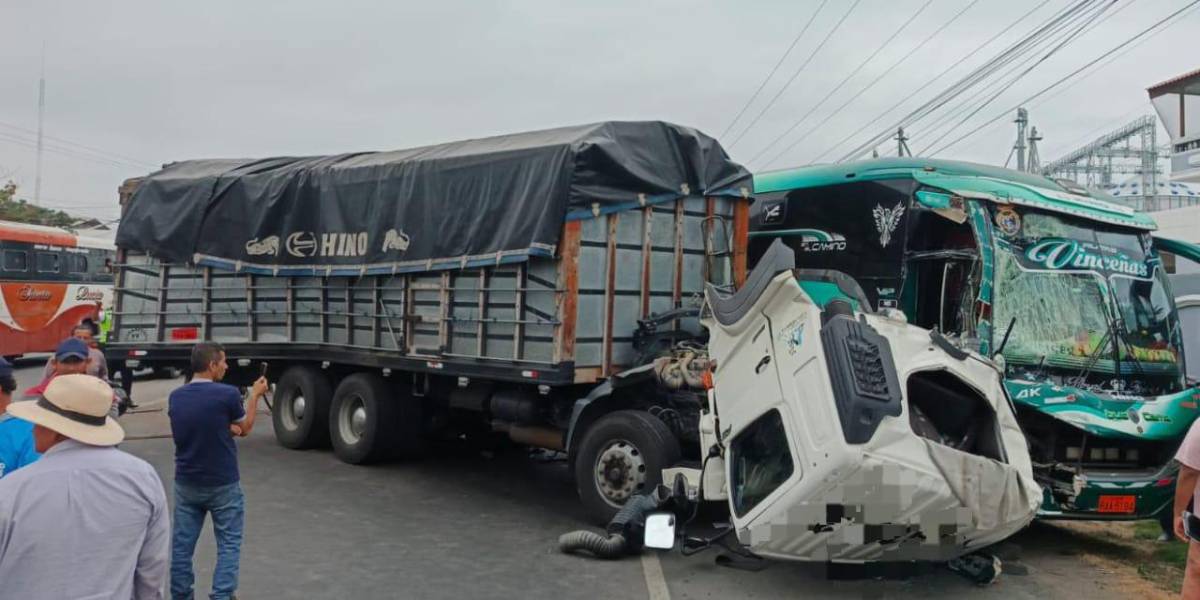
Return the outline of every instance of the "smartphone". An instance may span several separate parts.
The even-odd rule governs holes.
[[[267,374],[268,368],[268,364],[264,362],[260,363],[260,377],[265,377]]]
[[[1184,529],[1186,536],[1190,539],[1194,541],[1200,542],[1200,517],[1185,509],[1182,514]]]

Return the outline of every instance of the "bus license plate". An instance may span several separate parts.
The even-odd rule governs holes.
[[[1135,512],[1136,504],[1136,497],[1132,495],[1100,495],[1099,500],[1098,511],[1101,513],[1131,513]]]

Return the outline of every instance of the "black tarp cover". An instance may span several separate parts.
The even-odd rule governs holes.
[[[717,141],[696,130],[663,122],[604,122],[385,152],[246,160],[195,160],[173,163],[143,179],[126,209],[115,239],[119,247],[145,252],[165,262],[189,262],[266,274],[362,274],[408,272],[523,261],[534,255],[553,256],[565,221],[586,218],[686,196],[747,196],[752,188],[749,172],[730,159]]]

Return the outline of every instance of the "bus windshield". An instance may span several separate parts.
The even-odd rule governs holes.
[[[1143,393],[1167,393],[1178,390],[1182,384],[1178,317],[1158,257],[1151,252],[1149,234],[1039,211],[1002,206],[992,208],[997,225],[994,318],[998,340],[1011,321],[1014,325],[1004,352],[1007,362],[1020,370],[1033,366],[1039,374],[1071,375],[1109,390]]]

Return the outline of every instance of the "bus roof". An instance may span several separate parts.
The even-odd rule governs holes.
[[[114,244],[108,240],[80,236],[63,229],[47,226],[0,220],[0,241],[12,241],[71,247],[93,248],[111,250],[115,250]]]
[[[911,179],[928,186],[943,189],[962,196],[1028,206],[1102,222],[1147,230],[1156,229],[1156,224],[1149,216],[1117,202],[1106,194],[1077,187],[1069,188],[1044,176],[976,163],[915,157],[891,157],[854,162],[809,166],[754,174],[755,194],[827,186],[850,182],[895,179]]]

